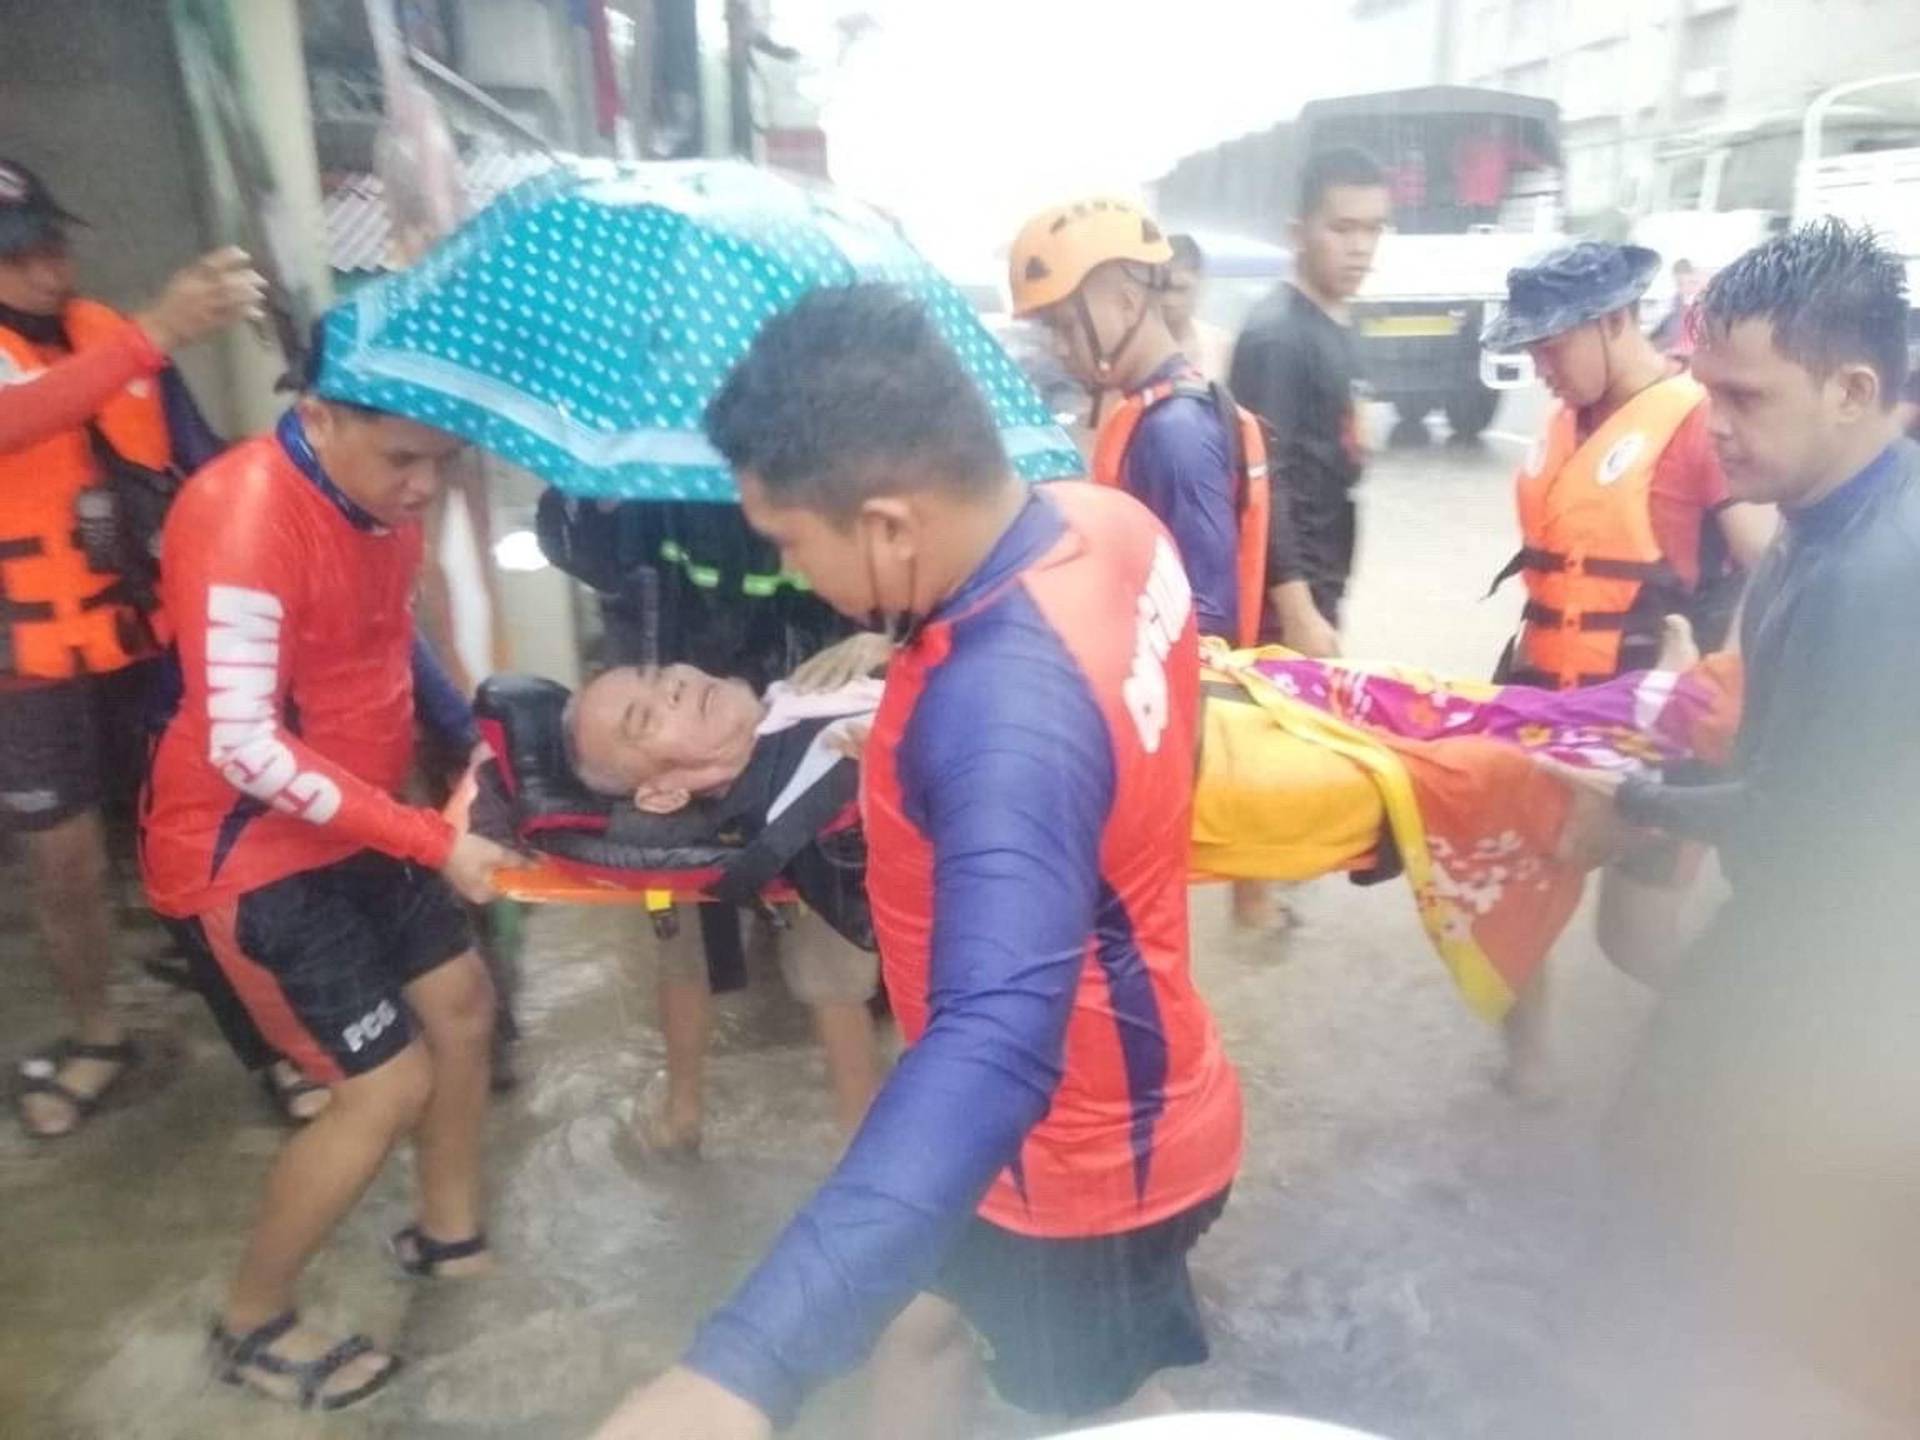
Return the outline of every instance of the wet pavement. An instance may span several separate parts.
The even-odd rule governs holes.
[[[481,1281],[426,1283],[401,1278],[383,1255],[383,1238],[407,1220],[407,1163],[396,1160],[313,1269],[305,1305],[319,1323],[365,1329],[408,1353],[411,1369],[377,1401],[337,1416],[303,1417],[207,1382],[198,1361],[205,1324],[241,1244],[265,1165],[282,1135],[194,1002],[140,978],[120,988],[140,1028],[172,1052],[167,1076],[66,1143],[38,1146],[0,1124],[0,1435],[38,1440],[583,1436],[631,1383],[663,1367],[831,1162],[835,1146],[822,1065],[805,1020],[770,981],[722,1003],[703,1158],[692,1163],[648,1157],[631,1138],[631,1119],[661,1067],[645,922],[623,912],[536,911],[528,925],[520,1086],[493,1118],[493,1235],[503,1267]],[[1325,881],[1297,894],[1304,924],[1280,940],[1232,933],[1217,889],[1196,901],[1196,971],[1220,1018],[1248,1096],[1248,1158],[1228,1213],[1196,1253],[1195,1269],[1217,1344],[1212,1364],[1170,1377],[1185,1404],[1307,1413],[1408,1440],[1490,1436],[1700,1434],[1655,1424],[1627,1400],[1618,1352],[1639,1336],[1600,1335],[1567,1305],[1562,1281],[1583,1246],[1584,1149],[1648,1001],[1605,967],[1578,925],[1557,959],[1564,1098],[1557,1107],[1520,1106],[1495,1087],[1499,1039],[1459,1004],[1397,884],[1370,891]],[[1518,603],[1477,599],[1513,544],[1506,477],[1516,449],[1498,440],[1486,451],[1425,450],[1385,456],[1368,482],[1360,585],[1351,613],[1351,649],[1475,674],[1490,667]],[[0,1058],[11,1061],[56,1031],[52,996],[24,930],[18,872],[0,872]],[[792,1434],[815,1438],[857,1433],[858,1378],[818,1395]],[[1033,1425],[996,1411],[984,1434],[1034,1434]]]

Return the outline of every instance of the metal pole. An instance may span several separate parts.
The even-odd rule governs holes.
[[[750,161],[754,158],[755,150],[751,90],[751,69],[750,48],[755,26],[750,0],[727,0],[725,15],[727,28],[730,147],[735,154]]]

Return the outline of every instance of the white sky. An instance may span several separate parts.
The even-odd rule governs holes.
[[[1051,202],[1104,191],[1136,191],[1180,156],[1289,117],[1310,97],[1369,88],[1359,62],[1346,45],[1348,0],[771,0],[773,33],[828,65],[819,86],[831,168],[837,184],[898,214],[930,257],[956,271],[988,267],[1025,215]],[[861,10],[880,22],[831,69],[839,41],[834,18]]]

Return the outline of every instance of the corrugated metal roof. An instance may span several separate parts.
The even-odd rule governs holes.
[[[385,202],[383,182],[373,174],[357,173],[335,177],[323,201],[329,262],[335,272],[366,273],[400,268],[398,259],[392,252],[392,227]],[[479,212],[505,191],[529,177],[545,172],[566,158],[533,151],[510,152],[489,149],[462,163],[470,214]]]

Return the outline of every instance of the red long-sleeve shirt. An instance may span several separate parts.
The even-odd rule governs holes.
[[[160,373],[169,361],[138,324],[130,321],[115,342],[72,355],[28,376],[11,377],[0,368],[0,455],[25,450],[61,432],[85,425],[117,391],[139,378]]]
[[[418,524],[387,530],[357,522],[275,435],[243,443],[195,475],[169,512],[163,543],[162,605],[176,628],[184,694],[156,753],[144,829],[143,868],[151,902],[162,914],[185,915],[295,873],[316,869],[368,848],[438,869],[448,859],[455,833],[443,816],[396,800],[412,763],[412,598],[424,544]]]

